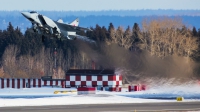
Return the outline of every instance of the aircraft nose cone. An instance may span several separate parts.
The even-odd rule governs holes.
[[[29,12],[21,12],[22,15],[27,18],[31,18],[31,16]]]

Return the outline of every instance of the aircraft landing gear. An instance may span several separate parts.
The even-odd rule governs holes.
[[[42,42],[44,43],[45,40],[45,36],[43,34],[42,36]]]
[[[38,33],[37,29],[33,29],[34,33]]]
[[[32,23],[32,28],[35,33],[37,32],[37,25]]]
[[[56,37],[57,40],[62,41],[64,40],[61,38]]]

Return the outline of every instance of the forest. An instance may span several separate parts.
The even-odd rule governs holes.
[[[114,26],[111,22],[106,29],[105,25],[101,27],[97,23],[95,27],[90,28],[94,31],[82,32],[78,32],[78,34],[85,36],[94,41],[93,43],[87,42],[80,39],[74,40],[65,40],[61,41],[56,39],[47,38],[43,43],[40,35],[33,33],[28,29],[23,34],[18,26],[15,29],[10,21],[6,30],[0,30],[0,78],[39,78],[47,75],[56,78],[64,78],[65,72],[69,69],[112,69],[121,70],[124,78],[128,80],[132,77],[136,78],[147,77],[184,77],[199,78],[200,76],[200,35],[200,29],[196,29],[195,27],[186,27],[180,18],[171,18],[163,17],[149,20],[147,18],[142,21],[140,28],[137,22],[125,28],[121,26]]]

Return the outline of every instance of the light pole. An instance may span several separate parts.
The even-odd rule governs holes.
[[[57,78],[57,74],[58,76],[57,71],[57,58],[56,60],[57,56],[57,51],[55,47],[54,54],[54,62],[53,73],[53,77],[56,78]]]
[[[54,65],[54,69],[58,68],[57,67],[56,63],[57,65],[56,61],[57,53],[57,51],[55,47],[54,56],[54,62],[55,60]]]

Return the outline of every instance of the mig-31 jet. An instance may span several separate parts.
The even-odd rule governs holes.
[[[88,28],[81,27],[77,26],[79,25],[79,20],[78,18],[73,21],[72,22],[68,24],[64,23],[62,19],[55,21],[45,16],[40,14],[35,11],[30,11],[32,12],[21,12],[22,15],[32,23],[32,25],[31,29],[35,32],[42,35],[42,41],[44,42],[45,37],[54,37],[61,40],[67,39],[71,40],[75,40],[76,38],[80,36],[81,35],[77,35],[76,32],[83,31],[92,31],[92,30]],[[86,38],[88,37],[81,36],[81,38]]]

